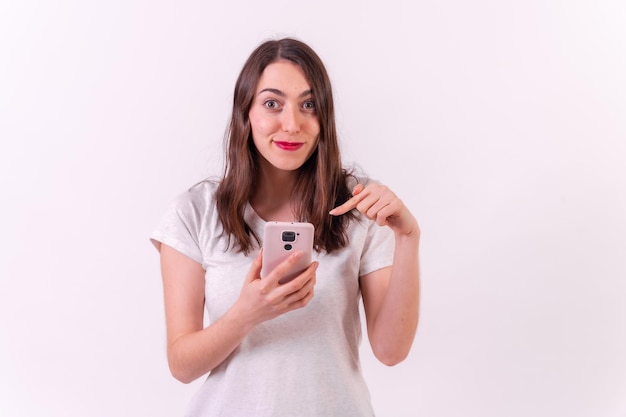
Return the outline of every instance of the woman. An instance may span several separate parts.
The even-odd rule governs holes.
[[[190,404],[187,416],[373,416],[368,391],[360,370],[358,347],[361,335],[359,297],[363,300],[370,344],[377,359],[390,366],[398,363],[408,355],[418,322],[419,286],[418,252],[420,232],[416,219],[390,189],[342,169],[335,126],[332,92],[327,72],[317,54],[303,42],[288,38],[262,43],[250,56],[236,81],[224,176],[218,181],[203,181],[177,198],[151,238],[160,252],[165,299],[168,362],[173,376],[186,383],[208,373],[208,378]],[[261,280],[263,224],[268,221],[308,221],[315,226],[315,256],[309,267],[289,283],[278,284],[285,271],[301,254],[295,253]],[[210,324],[204,328],[202,309],[207,308]]]

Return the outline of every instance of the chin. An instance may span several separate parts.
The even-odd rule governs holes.
[[[278,169],[282,171],[284,171],[291,172],[296,171],[302,167],[303,163],[301,164],[289,164],[274,166]]]
[[[294,171],[299,169],[307,160],[303,158],[295,158],[291,157],[289,158],[279,157],[269,161],[271,166],[279,170],[286,171]]]

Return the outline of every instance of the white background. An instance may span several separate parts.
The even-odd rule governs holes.
[[[311,44],[327,64],[335,90],[344,160],[354,162],[396,191],[418,218],[423,229],[422,252],[423,292],[420,328],[410,358],[392,369],[376,363],[366,342],[362,345],[363,365],[378,416],[471,417],[521,416],[626,417],[626,10],[623,0],[438,1],[434,2],[386,1],[248,2],[95,0],[0,1],[0,361],[0,416],[179,416],[198,384],[182,385],[169,376],[165,356],[162,295],[157,253],[147,239],[170,199],[197,181],[221,170],[222,136],[228,120],[234,81],[247,55],[264,39],[291,34]]]

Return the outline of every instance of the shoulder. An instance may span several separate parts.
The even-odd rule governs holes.
[[[165,243],[194,260],[201,263],[203,258],[203,244],[213,233],[216,228],[214,195],[218,182],[206,180],[196,184],[178,195],[172,200],[151,236],[153,242]]]
[[[219,185],[220,181],[216,179],[209,178],[201,181],[195,184],[188,189],[187,192],[190,198],[214,198],[215,193]]]
[[[185,191],[179,194],[174,201],[181,205],[189,204],[193,206],[211,206],[215,198],[215,193],[219,184],[219,181],[211,179],[206,179],[195,184]]]
[[[373,181],[366,172],[360,165],[356,164],[351,164],[347,165],[344,165],[343,169],[345,174],[347,188],[351,191],[356,185],[361,184],[366,185]]]
[[[215,211],[215,192],[220,182],[210,179],[206,179],[195,184],[185,191],[177,195],[171,202],[169,206],[168,212],[175,216],[193,221],[198,221]]]

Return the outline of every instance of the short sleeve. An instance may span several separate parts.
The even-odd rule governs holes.
[[[395,238],[392,230],[386,226],[378,226],[374,221],[369,221],[366,239],[361,256],[359,272],[359,276],[363,276],[382,268],[392,266],[395,246]]]
[[[163,243],[173,248],[202,265],[203,259],[199,243],[199,237],[202,219],[201,212],[199,205],[201,203],[193,192],[189,191],[178,196],[170,205],[150,237],[150,239],[157,249],[160,250],[160,244]]]

